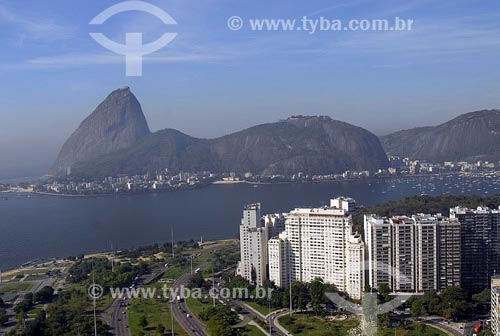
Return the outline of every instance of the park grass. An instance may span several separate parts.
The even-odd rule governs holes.
[[[104,311],[108,309],[110,307],[114,300],[111,295],[112,294],[108,294],[103,296],[96,301],[96,310],[99,311]]]
[[[188,267],[186,266],[180,267],[182,266],[169,266],[165,272],[163,278],[172,279],[176,279],[180,277],[180,276],[188,271]]]
[[[171,315],[168,299],[163,298],[155,298],[151,299],[137,298],[132,300],[127,314],[122,317],[126,319],[128,314],[128,319],[132,336],[139,335],[141,331],[146,335],[157,335],[156,328],[158,324],[162,324],[165,328],[165,333],[171,335]],[[183,336],[188,334],[179,326],[174,319],[174,334]],[[147,318],[148,324],[143,331],[139,325],[139,320],[143,314]],[[157,292],[160,292],[161,285],[156,284]],[[153,285],[147,287],[153,287]]]
[[[1,286],[0,287],[0,297],[3,301],[8,302],[13,300],[17,297],[19,292],[24,292],[28,291],[32,288],[32,284],[28,282],[16,282],[14,283],[5,284]]]
[[[200,317],[200,313],[204,310],[213,307],[213,304],[210,298],[209,302],[207,299],[207,302],[203,302],[195,298],[189,297],[185,299],[187,305],[190,311],[201,321]],[[219,304],[218,300],[217,302],[216,300],[216,304]]]
[[[269,314],[269,310],[268,306],[264,306],[259,304],[259,303],[252,301],[245,301],[244,303],[246,304],[260,313],[265,316]],[[273,311],[272,307],[271,309],[271,313]]]
[[[393,336],[395,333],[399,336],[446,336],[448,335],[444,332],[428,325],[424,325],[416,323],[412,323],[407,329],[397,328],[396,333],[394,328],[383,329],[379,329],[378,334],[380,336]],[[418,325],[420,325],[420,329],[423,326],[424,329],[419,330]]]
[[[242,331],[242,335],[247,336],[265,336],[265,334],[259,329],[255,326],[251,325],[248,325],[242,328],[239,328],[240,331]]]
[[[24,292],[29,290],[32,288],[32,284],[28,282],[18,282],[14,283],[8,284],[0,286],[0,295],[7,294],[5,293],[11,292],[15,293],[20,292]]]
[[[306,314],[294,314],[291,318],[288,316],[281,317],[279,321],[285,328],[295,335],[304,335],[324,336],[328,335],[335,336],[349,336],[349,330],[359,327],[359,320],[355,317],[350,317],[344,321],[326,321],[322,318]],[[392,336],[396,334],[399,336],[446,336],[447,334],[439,330],[428,325],[424,325],[424,329],[419,329],[418,324],[412,322],[407,329],[397,328],[379,329],[378,334],[380,336]]]
[[[299,335],[324,336],[328,335],[335,336],[349,336],[349,330],[359,327],[359,320],[351,317],[344,321],[326,321],[322,318],[307,314],[294,314],[292,317],[288,316],[284,316],[279,319],[279,321],[283,327],[290,331],[294,335]]]

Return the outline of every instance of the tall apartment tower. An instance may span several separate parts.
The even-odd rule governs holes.
[[[274,282],[276,286],[281,287],[285,287],[289,286],[291,281],[290,272],[291,267],[290,262],[291,262],[289,254],[290,249],[290,245],[285,233],[281,233],[279,236],[269,239],[268,244],[268,257],[269,275],[269,279]]]
[[[460,228],[456,220],[451,220],[438,214],[434,216],[423,214],[418,214],[411,217],[401,216],[387,218],[374,215],[365,215],[364,222],[368,259],[368,275],[369,285],[373,288],[379,288],[381,284],[386,284],[395,292],[422,292],[444,288],[461,283],[457,276],[460,272],[460,245],[458,239],[460,232]],[[445,244],[441,243],[441,238],[447,240]]]
[[[347,262],[346,269],[346,291],[349,295],[351,297],[355,299],[361,299],[363,291],[365,290],[365,245],[358,233],[350,236],[347,242],[346,253]]]
[[[297,281],[308,282],[320,277],[324,282],[334,284],[341,291],[347,292],[352,298],[359,299],[364,288],[364,273],[354,275],[354,271],[348,272],[348,270],[356,270],[364,271],[364,254],[361,240],[352,238],[352,218],[348,211],[337,207],[325,207],[321,208],[296,208],[286,215],[285,231],[277,237],[270,239],[268,246],[270,279],[280,286]],[[347,258],[349,253],[352,258]]]
[[[438,261],[439,288],[440,292],[448,287],[461,287],[461,229],[460,222],[456,219],[449,219],[449,221],[442,221],[438,227]]]
[[[439,222],[443,220],[440,214],[433,216],[419,214],[412,217],[415,221],[416,257],[416,292],[423,292],[438,289],[438,268],[438,232]]]
[[[392,224],[393,242],[393,258],[394,262],[393,267],[394,271],[392,275],[393,276],[391,288],[397,292],[414,292],[416,287],[415,284],[417,276],[416,275],[416,261],[417,263],[416,253],[415,224],[413,219],[404,216],[390,218],[390,223]]]
[[[491,312],[490,310],[491,318],[491,327],[492,335],[496,336],[500,335],[500,276],[496,275],[491,278]]]
[[[500,211],[482,207],[475,209],[471,209],[459,207],[450,209],[450,217],[455,218],[460,222],[461,230],[461,284],[463,288],[472,293],[479,293],[490,285],[490,280],[493,275],[500,270],[500,246],[499,237]]]
[[[260,203],[248,205],[244,208],[240,226],[240,261],[237,268],[237,274],[248,280],[252,283],[259,285],[263,284],[267,278],[267,247],[268,237],[267,230],[261,219],[261,211]]]
[[[364,225],[365,241],[367,246],[368,270],[368,283],[370,287],[377,289],[381,284],[392,285],[393,271],[393,232],[392,223],[385,217],[380,217],[376,215],[364,215]]]

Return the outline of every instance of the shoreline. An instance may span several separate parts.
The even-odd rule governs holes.
[[[0,193],[16,193],[33,194],[47,196],[74,197],[88,197],[111,196],[121,196],[125,195],[132,196],[143,194],[153,194],[170,192],[187,191],[201,189],[212,185],[216,186],[245,184],[257,186],[260,185],[275,185],[294,184],[337,183],[357,181],[384,180],[390,179],[409,178],[442,177],[458,175],[466,175],[470,176],[474,172],[449,172],[447,173],[427,174],[405,175],[383,176],[375,176],[359,178],[331,179],[324,179],[296,181],[262,182],[246,181],[247,180],[229,181],[219,180],[191,188],[167,190],[148,190],[125,192],[109,192],[86,194],[50,193],[52,192],[35,191],[31,188],[25,189],[17,187],[13,187],[8,190],[2,191]],[[500,174],[500,171],[493,171],[489,174]]]
[[[47,264],[67,261],[67,257],[49,257],[39,260],[32,260],[28,261],[20,266],[15,267],[11,268],[2,269],[1,273],[2,277],[2,283],[0,284],[8,283],[12,280],[13,276],[26,270],[41,268],[45,267]],[[217,244],[222,243],[234,243],[240,240],[239,239],[233,238],[227,238],[225,239],[217,239],[204,242],[203,243],[199,242],[198,243],[201,249]],[[104,257],[108,258],[113,251],[97,251],[99,252],[80,253],[84,255],[84,259],[98,257]],[[149,245],[143,245],[141,246],[133,247],[139,249]],[[115,253],[127,249],[126,248],[122,249],[116,249]],[[4,277],[11,279],[3,281]],[[175,244],[181,243],[180,241]]]

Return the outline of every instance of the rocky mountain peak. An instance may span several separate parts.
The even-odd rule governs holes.
[[[77,129],[64,144],[56,161],[50,172],[53,174],[63,174],[71,169],[72,166],[79,162],[88,161],[96,158],[131,146],[150,133],[149,128],[140,104],[128,86],[114,91],[106,97],[106,99],[98,105],[91,115],[84,120]]]

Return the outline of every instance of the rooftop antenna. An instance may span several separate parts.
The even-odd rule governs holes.
[[[174,245],[174,239],[173,226],[171,226],[171,236],[172,252],[172,258],[176,257],[175,256]]]
[[[93,309],[94,327],[94,332],[95,336],[97,336],[97,328],[96,311],[96,294],[92,295],[93,299]],[[96,288],[95,278],[95,274],[94,263],[93,264],[93,288]]]
[[[174,336],[175,336],[174,329],[174,319],[173,314],[174,316],[173,311],[173,297],[171,297],[170,300],[170,309],[171,315],[170,313],[171,317],[171,335]]]
[[[212,278],[214,294],[213,295],[213,307],[215,308],[216,303],[215,290],[215,280],[214,267],[212,264]]]
[[[110,241],[111,253],[111,259],[112,271],[114,274],[114,253],[112,241]]]

